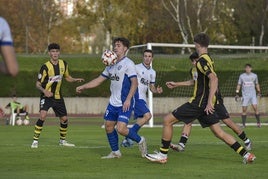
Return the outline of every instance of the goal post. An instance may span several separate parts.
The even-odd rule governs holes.
[[[139,45],[131,46],[128,52],[128,56],[136,63],[141,63],[142,59],[143,52],[145,49],[149,49],[153,50],[154,54],[154,59],[151,65],[153,66],[156,73],[156,81],[164,86],[164,80],[167,79],[161,76],[165,75],[169,73],[169,69],[162,69],[166,68],[182,68],[190,67],[190,63],[184,59],[188,58],[190,54],[187,50],[187,54],[181,54],[183,48],[186,53],[186,47],[194,51],[194,44],[185,44],[163,43],[148,43]],[[256,58],[264,58],[263,56],[266,56],[268,52],[268,47],[264,46],[248,46],[226,45],[209,45],[209,51],[212,52],[212,58],[215,56],[222,58],[222,59],[235,60],[243,58],[249,58],[249,54],[253,57],[259,53],[266,54]],[[241,60],[241,63],[239,60],[239,67],[231,75],[230,73],[230,78],[226,79],[224,85],[225,91],[236,91],[228,88],[235,88],[237,83],[238,76],[237,75],[242,72],[243,64],[244,66],[245,61]],[[147,127],[154,127],[155,122],[154,117],[154,96],[148,87],[148,106],[152,115],[152,117]],[[192,89],[190,88],[183,88],[176,93],[175,90],[171,92],[171,97],[175,98],[181,98],[185,97],[187,99],[190,97]],[[173,65],[178,62],[178,59],[183,60],[183,65],[179,66]],[[268,78],[264,80],[267,84]],[[268,61],[267,61],[264,65],[268,65]],[[158,114],[160,110],[156,110]],[[254,70],[254,64],[253,66],[253,72]]]

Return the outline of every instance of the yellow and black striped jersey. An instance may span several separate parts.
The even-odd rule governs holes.
[[[42,66],[39,72],[38,76],[38,80],[41,84],[43,88],[47,90],[52,92],[54,95],[53,97],[56,99],[62,99],[61,90],[62,79],[68,77],[69,75],[68,64],[63,60],[59,59],[58,63],[55,65],[50,61],[48,61],[44,64]],[[42,93],[41,95],[43,96],[44,94]]]
[[[216,74],[214,70],[214,63],[210,56],[208,54],[204,54],[200,56],[199,59],[196,64],[196,68],[192,68],[191,74],[194,80],[194,90],[193,95],[189,102],[197,105],[204,108],[206,107],[208,100],[210,88],[209,85],[209,80],[208,75],[212,73]],[[220,94],[218,90],[217,89],[217,94],[215,94],[213,101],[213,102],[215,105],[217,101],[220,96]]]

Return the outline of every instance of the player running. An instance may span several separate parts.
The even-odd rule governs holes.
[[[192,79],[187,81],[181,82],[168,82],[166,83],[168,88],[172,89],[176,87],[185,86],[190,86],[194,85],[195,81],[196,79],[197,81],[197,73],[196,64],[199,58],[199,56],[197,52],[195,52],[191,54],[189,58],[190,59],[193,66],[190,71],[190,72]],[[251,150],[251,143],[250,139],[247,138],[245,132],[229,118],[224,118],[226,119],[221,119],[224,123],[236,133],[240,139],[244,141],[245,146],[247,150]],[[182,131],[182,134],[178,144],[170,144],[170,148],[171,148],[176,151],[183,151],[185,150],[185,146],[190,135],[191,130],[192,126],[192,123],[188,123],[190,124],[184,124]]]
[[[151,63],[153,59],[153,51],[148,49],[145,49],[143,53],[143,62],[135,66],[136,68],[138,83],[138,89],[135,94],[134,116],[135,119],[137,119],[136,123],[132,126],[132,129],[136,131],[138,134],[138,132],[142,126],[150,120],[152,116],[149,109],[148,108],[146,102],[146,94],[148,90],[148,86],[149,87],[152,93],[160,94],[163,92],[162,87],[157,86],[156,88],[155,85],[156,74],[155,70],[151,67]],[[129,138],[125,138],[122,143],[121,145],[125,147],[129,147],[133,145],[133,141]]]
[[[0,62],[0,72],[1,72],[5,74],[10,74],[11,76],[15,76],[18,74],[19,70],[14,48],[13,46],[13,42],[9,26],[5,19],[1,17],[0,18],[0,52],[3,58],[3,60],[4,61]]]
[[[254,154],[247,152],[245,148],[238,143],[232,136],[224,131],[220,126],[219,119],[230,118],[224,106],[218,87],[218,79],[216,74],[214,70],[214,63],[208,54],[209,37],[204,33],[200,33],[194,36],[195,48],[199,55],[199,59],[196,64],[197,76],[197,80],[195,80],[195,84],[194,94],[190,101],[175,109],[172,113],[168,114],[164,117],[162,139],[162,146],[160,149],[160,151],[155,154],[147,154],[146,158],[152,162],[165,163],[167,162],[168,156],[167,156],[169,149],[173,133],[173,124],[182,121],[187,124],[191,123],[197,118],[202,126],[203,127],[210,127],[210,128],[214,135],[223,141],[232,148],[232,149],[243,157],[243,163],[249,163],[253,162],[256,158]]]
[[[239,77],[238,84],[236,90],[236,98],[235,96],[236,102],[239,97],[239,92],[242,85],[242,121],[243,127],[246,127],[247,109],[247,108],[251,104],[255,112],[255,116],[257,121],[257,126],[260,127],[261,127],[260,116],[257,106],[257,102],[256,89],[257,91],[257,95],[261,97],[260,84],[259,86],[258,80],[258,76],[254,73],[252,71],[252,67],[250,64],[246,64],[245,67],[245,73],[241,74]]]
[[[61,89],[62,79],[65,78],[67,82],[81,82],[85,80],[81,78],[75,78],[71,77],[69,73],[68,64],[63,60],[59,59],[60,51],[60,47],[57,43],[52,43],[48,45],[48,53],[51,59],[44,64],[43,64],[40,70],[38,75],[38,79],[36,83],[36,87],[41,91],[40,104],[40,117],[37,121],[35,127],[32,145],[31,144],[31,148],[38,148],[38,142],[43,126],[43,124],[46,119],[49,108],[53,109],[56,115],[60,120],[60,138],[59,145],[63,146],[74,147],[75,145],[67,142],[66,139],[68,123],[67,112],[65,104],[63,97],[61,93]]]
[[[110,88],[111,94],[107,108],[104,116],[105,122],[105,128],[108,140],[112,151],[109,155],[102,157],[102,159],[120,158],[122,155],[119,149],[118,140],[118,133],[126,137],[131,139],[139,144],[139,148],[141,152],[143,158],[147,152],[147,147],[146,142],[144,137],[138,135],[134,129],[128,129],[127,127],[133,108],[134,102],[133,98],[138,86],[137,75],[135,68],[135,65],[132,60],[125,56],[130,44],[128,39],[120,37],[113,40],[113,44],[114,50],[118,58],[117,63],[112,66],[107,66],[100,76],[83,85],[76,88],[76,93],[81,93],[83,90],[97,87],[107,79],[111,80]],[[116,131],[115,126],[118,126]]]

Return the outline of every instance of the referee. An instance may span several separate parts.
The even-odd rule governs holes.
[[[38,75],[38,79],[36,83],[36,87],[41,91],[40,104],[40,117],[37,121],[35,127],[33,139],[33,144],[32,142],[31,148],[38,148],[38,140],[43,127],[43,124],[47,116],[47,113],[50,107],[53,109],[56,115],[60,120],[60,138],[59,145],[72,147],[76,145],[69,143],[65,140],[67,132],[68,123],[67,112],[64,100],[61,93],[61,89],[62,79],[65,78],[69,82],[81,82],[85,80],[81,78],[74,78],[70,76],[67,63],[59,58],[60,52],[60,47],[57,43],[52,43],[48,45],[48,53],[51,59],[44,64],[43,64],[40,70]]]

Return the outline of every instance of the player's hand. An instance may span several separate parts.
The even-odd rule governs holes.
[[[82,92],[84,89],[84,87],[82,86],[78,86],[76,89],[77,94],[78,93],[82,93]]]
[[[171,89],[175,88],[176,87],[176,83],[172,81],[168,82],[166,82],[166,86]]]
[[[235,96],[235,101],[238,102],[240,97],[239,96],[237,93]]]
[[[258,93],[257,95],[260,99],[262,97],[261,93]]]
[[[53,96],[53,93],[51,91],[45,90],[43,92],[46,97],[48,97],[48,98]]]
[[[214,111],[214,106],[210,103],[208,103],[204,111],[205,111],[207,115],[212,114],[213,114],[215,110]]]
[[[74,81],[77,82],[83,82],[86,81],[82,78],[75,78]]]
[[[163,91],[162,87],[158,86],[157,87],[156,89],[158,94],[164,93],[163,92]]]
[[[130,108],[130,104],[131,104],[130,100],[126,99],[126,100],[123,105],[123,112],[125,112],[129,110]]]

